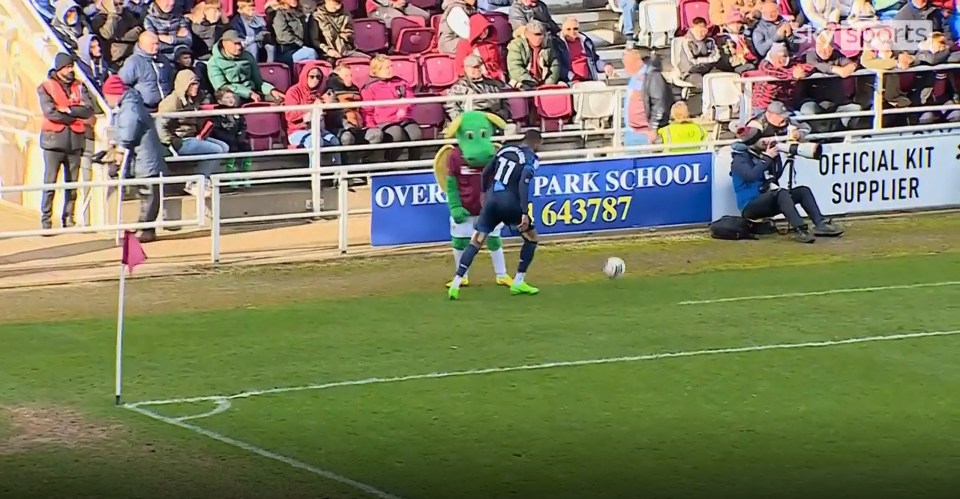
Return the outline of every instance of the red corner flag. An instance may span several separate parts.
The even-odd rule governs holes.
[[[127,266],[131,275],[135,267],[145,262],[147,257],[140,242],[136,237],[134,231],[125,231],[124,236],[122,250],[122,258],[121,263]]]

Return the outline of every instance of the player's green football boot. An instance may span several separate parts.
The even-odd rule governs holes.
[[[450,287],[448,290],[448,299],[454,301],[459,300],[459,296],[460,290],[461,289],[457,288]]]
[[[519,295],[523,294],[528,295],[534,295],[539,293],[539,289],[525,282],[520,283],[511,285],[510,290],[512,295]]]

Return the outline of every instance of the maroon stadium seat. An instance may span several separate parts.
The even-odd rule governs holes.
[[[678,7],[679,19],[678,17],[679,32],[686,33],[691,25],[693,20],[699,17],[703,18],[707,23],[708,27],[711,26],[709,15],[709,2],[706,0],[680,0]]]
[[[397,44],[400,37],[400,33],[405,29],[412,28],[421,28],[425,27],[425,23],[422,18],[415,16],[400,16],[393,19],[389,28],[390,34],[390,46],[394,48]]]
[[[354,85],[361,89],[371,78],[369,74],[370,61],[366,59],[356,58],[346,58],[340,60],[340,64],[344,65],[350,68]]]
[[[429,28],[405,28],[400,32],[393,50],[396,54],[411,55],[417,55],[429,52],[434,43],[435,31]]]
[[[541,121],[541,128],[545,131],[558,131],[564,123],[569,122],[574,112],[572,102],[572,97],[569,95],[554,95],[550,96],[535,96],[534,101],[536,109]],[[544,90],[567,89],[567,85],[557,84],[555,85],[544,85],[537,88],[537,90]]]
[[[529,99],[520,97],[507,98],[507,104],[510,110],[511,117],[511,121],[515,122],[519,126],[523,127],[529,125]]]
[[[394,75],[403,79],[414,89],[418,88],[420,84],[420,68],[416,59],[411,57],[399,55],[401,56],[390,56],[391,65]]]
[[[247,126],[247,130],[251,146],[253,150],[267,150],[272,149],[274,143],[282,143],[283,138],[282,129],[282,121],[280,112],[268,113],[249,114],[245,115]],[[274,107],[269,103],[249,103],[244,105],[243,108],[258,107]]]
[[[432,92],[438,92],[446,89],[453,85],[457,79],[453,57],[445,54],[427,54],[421,57],[420,62],[422,70],[422,86]]]
[[[407,0],[412,5],[418,7],[429,12],[436,12],[440,10],[441,1],[435,0]]]
[[[513,31],[507,15],[499,12],[483,13],[483,15],[490,21],[496,32],[498,43],[503,46],[507,45],[513,36]]]
[[[437,102],[431,103],[419,103],[413,105],[412,116],[413,120],[420,125],[423,138],[429,140],[436,138],[445,121],[446,115],[443,103]],[[436,96],[435,94],[417,94],[417,97],[431,97]]]
[[[273,85],[278,90],[285,93],[291,85],[291,81],[290,68],[284,63],[260,63],[259,67],[263,80]]]
[[[365,18],[354,21],[355,37],[355,43],[358,51],[368,54],[372,54],[385,51],[388,47],[389,39],[385,25],[379,19]]]

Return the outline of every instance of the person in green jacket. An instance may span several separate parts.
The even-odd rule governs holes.
[[[245,102],[262,102],[266,100],[279,103],[283,101],[284,94],[263,80],[258,64],[252,55],[243,48],[243,41],[238,32],[234,30],[227,30],[214,48],[212,56],[207,64],[207,75],[214,92],[226,86]]]
[[[510,86],[523,90],[532,90],[542,85],[557,84],[560,80],[560,64],[555,51],[546,33],[543,24],[538,21],[530,21],[527,25],[519,28],[515,32],[514,37],[507,46],[507,58],[506,62]]]

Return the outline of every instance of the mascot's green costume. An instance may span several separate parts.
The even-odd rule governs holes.
[[[455,259],[455,265],[459,265],[460,256],[469,244],[480,212],[482,192],[481,172],[494,157],[499,148],[492,140],[496,128],[503,129],[507,124],[495,114],[476,111],[467,111],[456,118],[445,133],[447,138],[456,138],[457,146],[445,145],[437,154],[434,161],[434,171],[437,182],[447,195],[450,217],[451,236]],[[510,286],[512,281],[507,272],[500,234],[502,227],[498,227],[487,237],[487,246],[490,251],[498,285]],[[462,287],[469,283],[465,275],[460,283]]]

